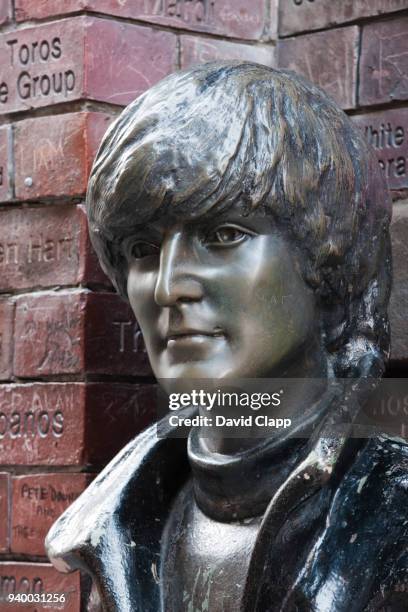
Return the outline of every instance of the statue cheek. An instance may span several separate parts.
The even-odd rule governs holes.
[[[127,288],[129,301],[136,318],[141,317],[145,311],[149,312],[149,309],[155,312],[157,307],[154,300],[155,283],[158,274],[153,272],[140,273],[130,270],[128,275]]]

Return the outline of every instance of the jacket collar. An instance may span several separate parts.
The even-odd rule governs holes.
[[[46,539],[46,546],[50,560],[59,571],[84,570],[92,575],[97,584],[105,608],[110,611],[131,612],[154,612],[161,609],[160,570],[161,538],[171,506],[172,500],[189,473],[186,439],[172,437],[175,428],[160,429],[162,437],[157,438],[157,425],[154,424],[128,444],[108,465],[82,494],[53,525]],[[267,548],[293,508],[313,495],[331,478],[332,470],[322,458],[327,449],[316,449],[296,468],[275,495],[267,508],[251,559],[247,586],[244,599],[247,603],[244,610],[253,612],[263,563]]]

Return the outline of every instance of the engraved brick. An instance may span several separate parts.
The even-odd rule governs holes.
[[[80,196],[86,192],[87,181],[93,160],[101,139],[112,119],[110,114],[80,112],[26,120],[17,123],[15,130],[15,168],[16,198],[25,200],[54,196]]]
[[[35,377],[53,374],[78,374],[84,371],[84,350],[83,322],[85,318],[86,302],[86,293],[76,291],[68,294],[41,294],[29,295],[17,298],[15,326],[15,341],[14,368],[17,376],[26,377]]]
[[[151,371],[141,332],[130,307],[114,293],[92,293],[87,295],[87,303],[86,318],[84,328],[84,351],[85,371],[94,374],[107,374],[140,376],[151,375]]]
[[[1,0],[0,5],[0,25],[2,25],[6,23],[11,19],[12,13],[12,4],[11,0]]]
[[[264,30],[265,8],[265,0],[233,0],[92,0],[65,0],[63,4],[58,0],[16,0],[15,4],[17,20],[37,19],[55,15],[68,14],[82,9],[155,23],[173,27],[196,31],[209,32],[225,36],[229,36],[247,39],[259,39]]]
[[[408,16],[397,19],[370,24],[363,28],[360,67],[360,73],[359,104],[364,105],[374,104],[396,100],[408,100]]]
[[[43,610],[54,612],[58,611],[69,612],[79,612],[81,597],[81,581],[79,571],[71,574],[61,574],[48,563],[32,563],[0,562],[0,612],[39,612]],[[14,602],[10,604],[6,599],[9,594],[19,594],[64,593],[66,597],[65,603],[41,603],[31,604]]]
[[[278,67],[292,70],[302,75],[325,90],[341,107],[346,109],[353,108],[356,104],[356,94],[358,51],[358,26],[349,26],[351,27],[332,30],[328,32],[321,32],[279,41],[278,46]]]
[[[10,166],[9,155],[11,147],[11,131],[9,126],[0,127],[0,202],[5,202],[11,199],[12,195],[11,193],[10,176],[11,167]],[[1,97],[1,85],[0,87],[0,99]]]
[[[334,25],[352,21],[356,19],[392,12],[408,8],[408,0],[343,0],[339,1],[327,0],[279,0],[279,34],[283,36],[298,32],[324,28]]]
[[[393,257],[393,283],[389,311],[391,327],[391,359],[400,362],[408,363],[408,328],[407,323],[408,299],[408,202],[393,204],[393,218],[391,226],[391,233]]]
[[[6,380],[10,378],[12,374],[13,338],[14,319],[15,303],[10,299],[4,299],[0,299],[0,380]]]
[[[139,330],[130,307],[114,293],[92,293],[88,291],[73,290],[65,293],[43,293],[21,296],[16,299],[14,365],[14,372],[16,376],[28,378],[60,374],[78,374],[145,375],[150,373],[146,354]]]
[[[0,239],[0,290],[5,291],[27,288],[83,284],[100,284],[109,285],[109,281],[100,268],[89,240],[86,215],[82,206],[68,205],[62,205],[55,207],[41,207],[21,209],[0,209],[0,227],[4,230]]]
[[[0,35],[0,93],[0,113],[6,113],[77,100],[84,98],[124,105],[131,101],[161,78],[173,70],[175,66],[176,36],[171,32],[155,31],[150,28],[111,20],[84,16],[80,16],[7,33]]]
[[[363,115],[353,116],[352,119],[363,131],[368,141],[374,148],[378,157],[379,163],[384,172],[386,178],[390,189],[399,189],[408,188],[408,109],[395,109],[382,112],[371,113]]]
[[[264,45],[249,45],[236,43],[214,39],[185,36],[181,36],[181,67],[186,68],[195,64],[221,59],[234,59],[251,61],[273,67],[275,63],[274,60],[275,47]]]
[[[12,499],[11,552],[25,554],[46,556],[44,541],[47,534],[53,523],[83,491],[93,479],[90,474],[51,473],[49,474],[36,474],[20,476],[12,478]]]
[[[2,472],[0,474],[0,518],[1,516],[0,525],[0,553],[8,552],[10,544],[9,537],[9,513],[10,491],[10,474]]]
[[[156,415],[155,389],[153,385],[136,385],[113,383],[31,383],[0,385],[0,465],[74,466],[79,467],[91,465],[100,466],[106,463],[135,435],[153,421]]]

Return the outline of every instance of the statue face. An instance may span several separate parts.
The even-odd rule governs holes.
[[[289,376],[298,362],[297,356],[305,354],[318,334],[318,315],[313,294],[300,275],[296,258],[289,242],[275,228],[271,219],[259,211],[245,217],[239,206],[217,216],[206,216],[193,221],[165,220],[149,224],[123,243],[129,266],[127,289],[131,306],[142,330],[153,370],[157,378],[201,378]]]

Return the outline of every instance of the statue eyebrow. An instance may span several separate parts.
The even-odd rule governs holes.
[[[134,226],[130,228],[121,234],[118,238],[118,242],[122,245],[126,244],[133,239],[146,239],[146,241],[152,241],[157,239],[161,239],[161,232],[157,229],[146,223],[146,224]]]
[[[244,215],[242,211],[236,210],[232,205],[226,209],[220,211],[211,209],[207,211],[201,215],[195,218],[190,221],[192,224],[211,223],[211,224],[224,222],[229,220],[229,218],[233,216],[236,220],[250,218],[250,215]]]
[[[244,210],[239,210],[231,204],[227,209],[219,210],[212,208],[197,216],[192,217],[188,215],[180,215],[180,217],[176,214],[171,215],[167,212],[168,214],[158,215],[143,223],[130,225],[122,231],[118,237],[118,242],[123,243],[133,238],[152,240],[161,240],[163,235],[163,231],[171,224],[179,222],[196,229],[202,229],[204,225],[213,228],[218,224],[227,223],[229,222],[239,224],[251,219],[251,214],[244,215]]]

